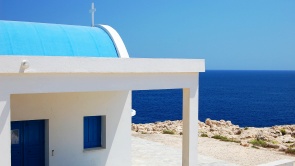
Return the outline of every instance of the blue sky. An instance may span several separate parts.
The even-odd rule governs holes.
[[[185,58],[206,59],[206,69],[239,70],[295,70],[295,0],[189,0],[185,1],[169,0],[126,0],[122,1],[106,0],[76,0],[72,1],[52,0],[0,0],[0,19],[5,20],[11,20],[65,24],[82,25],[87,26],[91,24],[91,18],[88,11],[93,1],[97,9],[95,20],[95,24],[108,24],[117,30],[123,39],[131,57],[146,58]]]

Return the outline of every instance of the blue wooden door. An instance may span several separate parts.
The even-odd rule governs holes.
[[[12,122],[11,125],[11,135],[12,159],[12,166],[43,166],[45,165],[44,152],[45,138],[44,140],[44,121],[42,120],[35,120],[31,121],[26,121]]]

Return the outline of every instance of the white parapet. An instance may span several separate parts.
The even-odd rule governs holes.
[[[280,160],[264,164],[258,165],[259,166],[295,166],[294,161],[295,160],[286,159],[282,159],[284,160]]]

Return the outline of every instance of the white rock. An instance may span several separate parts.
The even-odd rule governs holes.
[[[249,147],[250,144],[246,141],[244,140],[242,141],[241,141],[240,145],[245,147]]]
[[[279,147],[279,151],[285,151],[289,148],[288,147],[284,145],[280,145]]]

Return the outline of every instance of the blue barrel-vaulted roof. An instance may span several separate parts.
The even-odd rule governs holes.
[[[91,57],[110,57],[114,58],[118,57],[115,45],[111,38],[106,31],[98,27],[75,26],[71,25],[48,24],[42,23],[21,22],[13,21],[4,21],[0,20],[0,55],[15,55],[38,56],[68,56]]]

